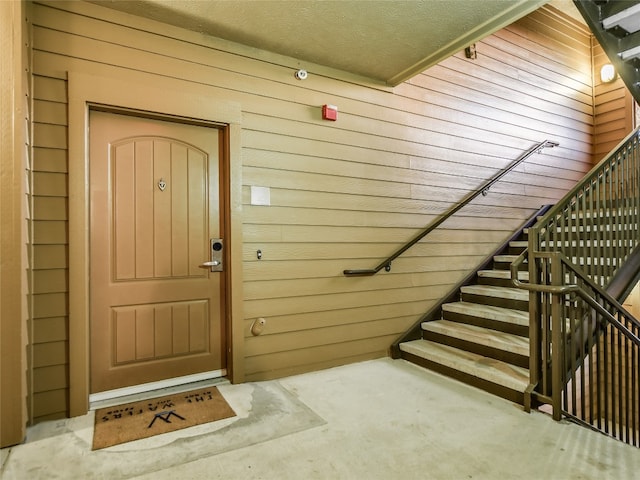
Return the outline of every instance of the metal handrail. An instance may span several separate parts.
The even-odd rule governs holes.
[[[346,276],[370,276],[374,275],[384,268],[386,271],[390,271],[392,261],[393,261],[439,226],[445,221],[477,197],[481,195],[485,196],[487,192],[495,183],[525,160],[535,153],[541,151],[545,148],[552,148],[560,145],[559,143],[545,139],[528,150],[475,191],[471,192],[460,202],[449,209],[412,239],[385,260],[372,269],[347,269],[342,272]]]

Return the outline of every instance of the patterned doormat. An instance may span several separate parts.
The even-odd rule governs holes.
[[[100,409],[95,412],[95,423],[92,449],[95,450],[193,426],[235,416],[234,412],[215,386],[201,389]]]

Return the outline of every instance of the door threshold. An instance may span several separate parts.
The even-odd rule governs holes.
[[[153,398],[160,396],[183,392],[198,388],[202,388],[220,384],[229,383],[229,381],[225,376],[227,373],[226,369],[206,372],[136,385],[107,391],[90,394],[89,399],[89,410],[95,410],[101,408]]]

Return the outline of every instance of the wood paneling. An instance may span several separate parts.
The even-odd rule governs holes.
[[[155,359],[160,359],[208,351],[209,346],[207,342],[209,337],[208,328],[208,305],[206,301],[152,304],[112,308],[112,318],[113,326],[111,330],[116,338],[115,344],[115,365]]]
[[[118,186],[114,189],[113,202],[115,239],[114,244],[115,280],[163,278],[174,276],[187,276],[202,277],[206,274],[196,266],[208,255],[203,247],[209,243],[205,233],[207,209],[204,180],[207,174],[207,165],[204,153],[186,145],[168,142],[165,138],[146,138],[128,139],[112,147],[113,183]],[[164,196],[153,179],[163,179],[168,190]],[[153,153],[157,155],[155,163]]]
[[[594,138],[593,157],[594,163],[598,162],[620,143],[631,131],[634,127],[634,119],[633,98],[620,77],[609,83],[603,83],[600,78],[600,70],[603,65],[610,62],[602,48],[594,38],[593,42],[594,46],[593,72],[594,82]]]
[[[66,189],[66,71],[72,70],[110,77],[123,70],[145,82],[170,89],[181,88],[203,97],[221,94],[242,107],[243,211],[245,318],[246,329],[245,364],[247,380],[270,378],[384,355],[391,342],[542,204],[559,200],[591,166],[593,122],[590,36],[587,30],[546,8],[478,43],[477,61],[458,54],[390,91],[314,74],[313,65],[305,83],[295,80],[289,67],[244,55],[225,48],[215,39],[131,17],[87,3],[36,3],[34,14],[35,121],[34,235],[38,251],[52,253],[57,259],[43,259],[36,278],[39,291],[33,308],[43,316],[35,325],[60,342],[59,321],[64,317],[67,207]],[[343,268],[371,268],[423,227],[536,143],[546,139],[560,141],[561,147],[533,157],[395,263],[391,271],[372,278],[343,278]],[[269,188],[271,205],[251,205],[250,186]],[[322,122],[319,107],[327,102],[339,105],[338,122]],[[268,319],[262,336],[253,337],[248,328],[258,316]],[[39,404],[35,410],[44,416],[54,414]],[[66,396],[34,397],[61,402]],[[47,335],[38,333],[35,338],[44,343]]]

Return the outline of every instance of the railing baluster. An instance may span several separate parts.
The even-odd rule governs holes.
[[[623,412],[624,398],[623,391],[624,385],[624,381],[622,373],[623,361],[623,348],[622,339],[618,331],[615,335],[616,345],[616,359],[614,363],[616,370],[615,376],[616,378],[616,388],[615,395],[616,403],[617,431],[617,437],[622,440],[624,437],[624,424],[625,420]]]
[[[629,202],[628,198],[629,192],[628,185],[629,187],[629,179],[630,169],[629,160],[623,164],[622,175],[621,190],[620,197],[623,210],[621,211],[622,215],[623,233],[622,242],[624,253],[624,257],[627,258],[630,252],[629,249],[630,245],[629,230]]]
[[[585,234],[585,241],[588,241],[591,245],[591,254],[588,258],[597,258],[600,251],[600,248],[598,244],[599,239],[597,234],[593,231],[596,227],[592,225],[588,227],[585,224],[584,228]],[[591,218],[595,218],[597,203],[593,204],[598,197],[598,183],[596,179],[593,179],[589,185],[590,190],[596,195],[584,195],[589,197],[589,208],[587,213]],[[589,230],[587,233],[587,227]]]
[[[580,401],[581,405],[580,414],[581,418],[586,418],[586,409],[585,404],[588,398],[585,394],[585,369],[588,368],[585,364],[585,360],[588,358],[585,351],[587,335],[585,333],[585,323],[584,319],[586,314],[583,301],[577,299],[578,308],[576,318],[578,319],[578,323],[576,331],[576,335],[579,349],[578,352],[580,378]]]
[[[630,412],[631,431],[632,435],[630,440],[633,445],[638,446],[638,435],[640,435],[640,423],[638,415],[640,412],[640,403],[637,396],[638,382],[637,384],[638,372],[637,368],[638,364],[638,347],[630,343],[630,350],[631,350],[629,358],[630,362],[630,396],[629,400],[631,405]],[[634,329],[635,334],[638,335],[638,329]]]
[[[612,210],[612,208],[614,197],[613,193],[614,189],[614,178],[615,172],[614,163],[612,162],[610,173],[607,178],[607,202],[601,213],[605,225],[610,225],[613,227],[608,231],[605,246],[606,244],[606,255],[604,259],[605,273],[605,278],[609,278],[610,274],[610,263],[616,257],[613,249],[613,238],[615,235],[617,230],[617,226],[613,220],[613,213],[609,213],[609,220],[605,217],[607,210]]]
[[[566,384],[563,373],[565,370],[565,361],[564,336],[564,313],[562,307],[562,297],[559,295],[552,295],[551,302],[551,306],[552,310],[551,315],[552,320],[551,333],[553,347],[551,352],[552,358],[552,365],[556,365],[560,368],[552,368],[552,396],[553,418],[560,421],[562,413],[562,402],[561,404],[562,393]],[[563,272],[558,258],[553,256],[551,266],[551,284],[558,287],[564,283],[561,279]]]
[[[596,395],[594,395],[594,389],[597,384],[594,380],[594,362],[597,366],[597,349],[594,355],[594,350],[596,349],[596,345],[593,341],[590,335],[588,342],[589,348],[587,350],[593,354],[585,357],[585,361],[588,361],[589,371],[589,387],[588,391],[589,407],[589,423],[593,426],[595,419],[595,412],[598,405],[598,400]]]
[[[603,399],[602,387],[603,383],[603,373],[600,367],[604,354],[604,349],[601,345],[601,342],[604,342],[604,336],[602,335],[597,337],[595,342],[596,348],[596,395],[598,408],[597,411],[597,428],[602,431],[602,418],[605,407]],[[595,327],[599,330],[599,322],[596,322]]]
[[[563,321],[562,324],[568,326],[568,331],[564,333],[563,337],[569,340],[569,368],[571,380],[571,389],[569,393],[571,394],[571,403],[572,407],[570,411],[571,415],[577,415],[577,386],[576,384],[577,378],[576,374],[577,370],[577,359],[578,361],[576,346],[577,337],[579,326],[576,322],[577,314],[577,299],[569,295],[565,302],[569,304],[566,309],[568,321]],[[568,283],[575,284],[575,279],[573,275],[569,276]],[[565,283],[565,279],[563,277],[561,285]],[[564,271],[561,275],[565,276]]]
[[[615,335],[611,328],[608,325],[609,332],[610,334],[608,338],[609,351],[609,355],[607,359],[607,371],[610,375],[609,382],[610,395],[607,397],[611,418],[610,422],[608,415],[606,418],[611,430],[611,434],[615,437],[616,427],[615,429],[616,423],[615,384]]]
[[[601,259],[605,257],[604,250],[605,233],[596,212],[600,210],[603,194],[604,182],[597,184],[595,191],[596,195],[596,204],[592,214],[592,218],[595,218],[591,227],[594,232],[594,241],[596,244],[597,253],[592,261],[598,261],[598,265],[594,270],[596,275],[602,277],[604,274],[604,269]],[[604,172],[601,177],[604,179]],[[607,226],[603,227],[607,229]]]
[[[621,367],[620,372],[622,376],[622,381],[624,382],[624,386],[621,390],[622,401],[621,406],[621,416],[624,412],[624,431],[626,444],[630,442],[630,432],[629,415],[631,406],[629,403],[629,378],[628,374],[630,367],[628,360],[630,352],[629,349],[629,342],[624,338],[624,354],[621,359],[624,363],[624,368]]]

